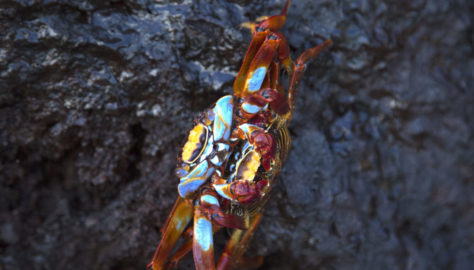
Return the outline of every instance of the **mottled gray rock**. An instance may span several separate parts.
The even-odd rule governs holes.
[[[223,95],[231,93],[233,81],[250,40],[250,34],[238,25],[263,15],[278,14],[284,0],[258,1],[196,1],[186,0],[154,1],[43,1],[12,0],[0,2],[0,269],[144,269],[160,239],[160,230],[177,195],[174,171],[177,154],[194,117]],[[474,261],[474,159],[473,130],[474,98],[472,85],[474,65],[473,54],[472,2],[467,0],[441,1],[391,1],[387,0],[331,1],[298,0],[292,3],[284,32],[295,55],[331,36],[335,44],[309,65],[299,92],[296,114],[292,123],[293,149],[281,173],[249,252],[265,256],[264,269],[470,269]],[[192,257],[188,257],[180,263],[180,269],[193,269]],[[216,241],[219,250],[224,245],[226,234],[219,234]]]

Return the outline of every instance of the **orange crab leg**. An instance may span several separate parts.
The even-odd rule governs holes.
[[[255,33],[253,37],[245,56],[241,67],[238,74],[235,79],[233,87],[234,91],[234,95],[240,97],[244,87],[246,79],[247,74],[251,63],[268,34],[268,30]]]
[[[261,22],[257,27],[258,28],[265,29],[269,29],[274,32],[277,31],[282,28],[285,22],[288,10],[290,4],[290,0],[287,0],[287,1],[282,11],[279,15],[272,16]]]
[[[173,255],[169,260],[169,262],[166,269],[172,269],[177,268],[178,264],[179,261],[192,250],[193,244],[193,239],[189,239],[183,243],[180,247]]]
[[[242,258],[245,251],[251,239],[263,216],[263,213],[258,213],[253,219],[251,225],[249,229],[245,231],[236,229],[233,233],[218,263],[217,270],[229,270],[235,268],[256,268],[260,266],[263,262],[263,257],[258,257],[254,260],[244,259]]]
[[[239,230],[237,229],[233,231],[233,232],[230,239],[228,241],[225,249],[220,258],[218,263],[217,270],[221,270],[232,269],[234,265],[233,266],[233,261],[237,260],[237,258],[233,259],[233,251],[235,250],[239,243],[243,233],[243,230]]]
[[[159,270],[164,269],[166,261],[183,232],[191,221],[193,214],[193,209],[192,202],[179,197],[176,201],[170,215],[169,215],[164,227],[162,239],[159,245],[151,262],[149,263],[148,267],[150,267],[154,270]]]
[[[282,64],[284,69],[289,73],[291,72],[292,62],[290,54],[290,49],[287,41],[283,34],[276,32],[275,35],[279,37],[280,43],[277,54],[279,60]]]
[[[278,36],[272,34],[267,37],[252,60],[245,78],[243,90],[238,97],[240,97],[244,99],[238,108],[237,115],[244,119],[249,119],[251,118],[263,109],[266,103],[256,102],[252,98],[258,96],[259,91],[264,83],[265,79],[269,85],[268,80],[271,72],[268,71],[272,64],[280,42]],[[265,101],[265,98],[261,99]]]
[[[270,64],[269,69],[262,84],[261,89],[269,88],[276,89],[277,89],[277,85],[280,71],[280,62],[278,61],[272,61]],[[280,49],[281,47],[281,42],[279,48]]]
[[[270,77],[272,72],[272,66],[273,68],[272,62],[269,67],[269,70],[266,75],[262,83],[261,88],[268,88],[270,87],[270,83],[271,79]]]
[[[293,112],[294,108],[295,99],[297,91],[298,86],[305,70],[306,62],[316,56],[322,51],[331,45],[333,40],[329,39],[317,46],[306,50],[300,55],[293,67],[293,73],[290,82],[288,93],[288,103],[290,107],[290,112]]]
[[[261,87],[264,88],[268,88],[275,89],[278,91],[277,87],[277,83],[279,78],[280,67],[279,62],[274,62],[276,61],[272,62],[270,70],[270,81],[268,86],[266,87]]]
[[[248,96],[254,93],[260,89],[269,67],[274,58],[276,52],[278,48],[280,41],[275,35],[269,35],[258,51],[251,63],[247,73],[244,86],[244,90],[241,96],[244,97]]]
[[[177,268],[178,262],[193,249],[193,239],[192,238],[186,240],[173,255],[169,260],[168,266],[167,269],[170,269]],[[183,233],[183,237],[188,238],[193,236],[193,227],[191,227]],[[215,233],[223,228],[220,226],[213,226],[213,233]]]
[[[213,242],[213,234],[212,223],[200,209],[200,205],[196,205],[194,211],[194,217],[193,246],[193,254],[196,270],[210,270],[215,269],[214,253]]]
[[[285,5],[280,15],[272,16],[257,25],[253,23],[252,32],[253,36],[249,47],[244,58],[243,62],[238,74],[235,79],[233,88],[235,96],[241,97],[247,80],[249,71],[255,71],[255,69],[250,68],[250,65],[256,56],[257,52],[260,48],[270,33],[271,32],[277,31],[282,28],[285,22],[287,13],[289,7],[290,1],[288,0]],[[289,48],[286,41],[282,35],[277,34],[279,38],[284,40],[283,42],[285,45],[280,48],[278,52],[280,59],[287,59],[289,55]],[[289,65],[289,61],[284,62],[285,69]]]

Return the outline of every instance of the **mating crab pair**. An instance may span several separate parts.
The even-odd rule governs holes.
[[[230,239],[217,265],[217,269],[229,269],[242,266],[258,266],[262,260],[243,260],[243,255],[254,231],[261,219],[264,206],[275,178],[289,150],[291,141],[287,127],[293,112],[297,88],[304,71],[306,62],[332,43],[330,39],[318,46],[307,50],[294,62],[290,58],[289,47],[285,38],[279,31],[285,23],[289,0],[280,14],[267,18],[257,24],[246,24],[251,28],[253,37],[240,70],[235,80],[233,94],[220,98],[213,106],[198,117],[183,148],[176,175],[181,179],[178,188],[179,196],[164,226],[162,239],[149,266],[154,270],[165,269],[175,266],[184,255],[193,250],[196,269],[215,269],[213,234],[224,227],[234,229]],[[287,92],[279,77],[283,69],[291,77]],[[170,256],[180,237],[183,239],[181,246]]]

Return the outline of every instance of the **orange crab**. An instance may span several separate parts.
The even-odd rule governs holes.
[[[178,198],[165,224],[161,241],[149,266],[153,270],[168,269],[176,265],[181,258],[192,250],[196,269],[229,269],[241,267],[255,267],[261,264],[262,258],[251,260],[242,257],[254,232],[262,217],[264,207],[275,179],[288,153],[291,141],[287,127],[293,113],[297,88],[305,69],[305,63],[332,44],[331,40],[303,52],[294,63],[291,59],[288,44],[283,34],[278,31],[284,26],[290,1],[288,0],[280,15],[269,17],[258,23],[246,23],[247,27],[251,28],[253,37],[235,81],[233,95],[224,96],[197,118],[184,146],[178,162],[177,175],[180,179],[178,186]],[[232,228],[233,232],[216,266],[214,257],[213,234],[222,228]],[[286,91],[280,78],[281,72],[285,70],[291,80]],[[172,254],[180,238],[182,241],[180,247]]]

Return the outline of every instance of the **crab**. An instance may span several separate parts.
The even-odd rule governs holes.
[[[284,25],[290,1],[288,0],[279,15],[264,18],[260,22],[243,24],[252,31],[252,39],[234,83],[233,94],[222,97],[210,108],[206,110],[197,118],[179,157],[176,173],[180,180],[178,186],[178,197],[162,230],[163,236],[153,258],[148,267],[154,270],[167,269],[177,266],[180,259],[192,250],[196,269],[230,269],[244,267],[254,268],[259,266],[264,260],[260,257],[250,259],[242,257],[262,217],[264,208],[276,176],[288,154],[291,143],[288,126],[293,114],[297,89],[307,62],[333,43],[330,39],[315,47],[308,49],[301,54],[296,61],[292,61],[288,44],[284,36],[279,31]],[[231,236],[216,266],[214,255],[213,234],[223,228],[233,229]],[[279,74],[286,72],[290,80],[286,91]],[[172,253],[181,238],[181,245]]]

